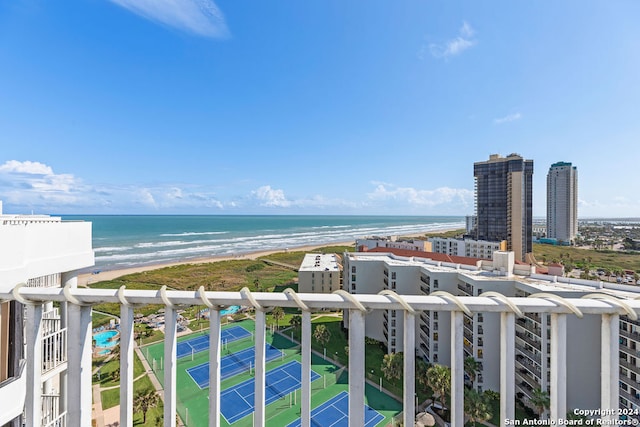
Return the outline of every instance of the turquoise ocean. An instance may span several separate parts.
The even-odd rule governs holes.
[[[83,220],[92,222],[93,247],[95,252],[95,269],[107,270],[217,256],[235,256],[251,252],[276,249],[293,249],[301,246],[351,241],[364,236],[404,235],[455,228],[464,228],[464,217],[444,216],[305,216],[183,215],[62,215],[63,220]]]

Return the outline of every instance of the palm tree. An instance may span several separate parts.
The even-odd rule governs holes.
[[[418,384],[426,388],[429,387],[428,383],[427,372],[430,366],[429,364],[422,359],[416,359],[416,379]]]
[[[134,407],[137,412],[143,412],[143,423],[146,423],[146,414],[149,409],[156,406],[159,401],[159,395],[154,391],[148,390],[144,392],[137,394],[134,400]]]
[[[291,317],[289,323],[292,328],[297,332],[300,328],[302,323],[302,319],[300,315],[295,315]]]
[[[278,329],[279,321],[283,319],[285,315],[283,308],[278,306],[279,307],[275,307],[272,311],[272,315],[275,321],[276,327],[276,329]]]
[[[120,369],[115,369],[115,370],[111,372],[111,378],[114,383],[119,383],[121,376],[121,374]]]
[[[329,341],[331,337],[331,333],[330,332],[326,327],[325,325],[321,324],[317,326],[316,327],[313,334],[314,338],[324,347],[325,347],[327,342]]]
[[[120,346],[119,344],[111,348],[110,354],[113,357],[111,358],[118,359],[120,358]]]
[[[549,408],[550,404],[550,400],[549,395],[546,391],[542,391],[540,388],[533,390],[533,395],[529,400],[531,404],[535,407],[537,411],[540,417],[544,411]]]
[[[480,422],[489,420],[493,415],[487,397],[473,389],[465,389],[464,394],[464,411],[469,421],[475,424],[478,420]]]
[[[384,376],[387,380],[398,379],[402,377],[403,369],[403,353],[390,353],[384,355],[383,360],[381,367],[381,370]]]
[[[444,406],[446,405],[445,401],[446,397],[450,390],[451,382],[451,372],[449,368],[438,364],[434,364],[430,366],[426,373],[428,386],[439,396],[440,402]]]
[[[476,376],[480,369],[480,364],[474,357],[470,356],[464,359],[464,369],[465,373],[469,376],[472,387],[476,379]]]

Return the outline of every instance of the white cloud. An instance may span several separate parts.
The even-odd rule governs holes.
[[[521,113],[517,112],[519,113],[510,114],[506,116],[499,118],[494,119],[494,124],[501,124],[514,121],[520,120],[522,117]]]
[[[174,188],[170,188],[166,195],[168,199],[183,199],[184,197],[182,189],[177,187],[172,187]]]
[[[0,172],[9,173],[18,173],[38,175],[49,175],[53,174],[52,168],[42,163],[38,162],[26,161],[22,162],[14,160],[9,160],[0,166]]]
[[[153,207],[157,207],[157,204],[155,199],[153,195],[150,190],[146,188],[143,188],[138,191],[138,197],[137,199],[139,203]]]
[[[374,183],[376,186],[373,192],[367,195],[370,200],[375,201],[390,202],[399,203],[411,206],[426,207],[432,208],[437,207],[445,207],[449,209],[449,205],[459,208],[467,208],[473,205],[473,191],[466,189],[457,189],[446,187],[442,187],[432,190],[421,190],[410,187],[397,187],[392,184],[380,183]]]
[[[212,0],[110,0],[114,3],[147,19],[165,24],[200,36],[216,38],[228,37],[228,29],[223,14]]]
[[[429,46],[429,50],[434,57],[439,58],[447,58],[458,55],[477,44],[477,40],[474,39],[475,31],[465,20],[459,31],[457,37],[446,41],[443,43],[431,43]],[[423,47],[419,56],[423,57],[425,48]]]
[[[252,191],[252,195],[259,201],[261,206],[272,207],[287,207],[291,206],[291,202],[286,198],[283,190],[279,189],[273,189],[268,185],[260,187],[256,190]]]
[[[10,160],[0,166],[0,182],[1,186],[18,188],[26,192],[32,191],[36,193],[53,193],[57,192],[66,193],[70,193],[82,185],[72,174],[55,174],[50,166],[39,162]]]
[[[56,174],[51,166],[39,162],[10,160],[0,166],[0,197],[9,205],[23,206],[29,209],[39,206],[71,206],[78,203],[85,188],[81,181],[70,174]]]

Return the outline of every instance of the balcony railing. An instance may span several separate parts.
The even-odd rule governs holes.
[[[64,365],[67,361],[67,330],[66,328],[42,336],[42,361],[43,369],[42,374],[44,375],[58,367]]]
[[[68,357],[66,399],[68,406],[60,424],[71,426],[91,426],[91,352],[92,348],[91,305],[103,303],[117,303],[121,307],[120,340],[121,351],[120,426],[133,426],[133,347],[134,305],[162,304],[165,308],[164,368],[164,427],[175,427],[177,406],[176,397],[176,328],[178,307],[204,304],[210,308],[209,407],[209,426],[220,426],[220,401],[221,307],[233,305],[252,306],[255,310],[255,399],[254,426],[265,426],[265,378],[266,310],[272,307],[298,308],[302,311],[301,358],[302,367],[301,390],[301,425],[309,427],[311,415],[311,312],[328,308],[348,311],[349,343],[349,359],[348,374],[349,427],[360,427],[365,424],[365,314],[372,310],[397,310],[404,323],[404,350],[403,421],[406,426],[413,425],[415,410],[415,375],[416,317],[424,310],[449,312],[451,328],[451,426],[463,426],[464,355],[463,342],[463,320],[465,314],[488,312],[500,314],[500,419],[515,419],[515,318],[525,312],[551,314],[550,417],[556,420],[564,417],[567,412],[567,316],[589,314],[601,316],[601,408],[603,414],[613,414],[620,403],[618,346],[620,314],[635,317],[640,309],[640,301],[630,300],[621,301],[607,296],[585,299],[566,299],[545,295],[526,298],[486,297],[456,297],[450,294],[399,296],[391,292],[377,295],[354,295],[341,291],[331,294],[262,293],[238,292],[173,291],[127,290],[16,287],[12,292],[0,293],[1,300],[16,299],[27,305],[25,336],[27,356],[27,392],[25,410],[27,426],[41,425],[42,413],[41,363],[43,359],[42,328],[42,302],[55,301],[66,305],[68,320],[66,347]],[[612,421],[613,415],[603,415],[603,420]]]
[[[630,339],[631,339],[637,342],[640,342],[640,333],[636,332],[629,332],[625,330],[621,329],[620,330],[620,336]]]

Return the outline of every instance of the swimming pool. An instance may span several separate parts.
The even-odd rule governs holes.
[[[105,348],[109,348],[113,347],[119,343],[119,339],[112,339],[120,332],[113,330],[105,331],[94,335],[93,338],[96,342],[96,347]]]
[[[241,307],[236,305],[232,305],[234,306],[231,306],[226,309],[221,310],[220,313],[222,315],[231,315],[237,313],[240,309]]]

